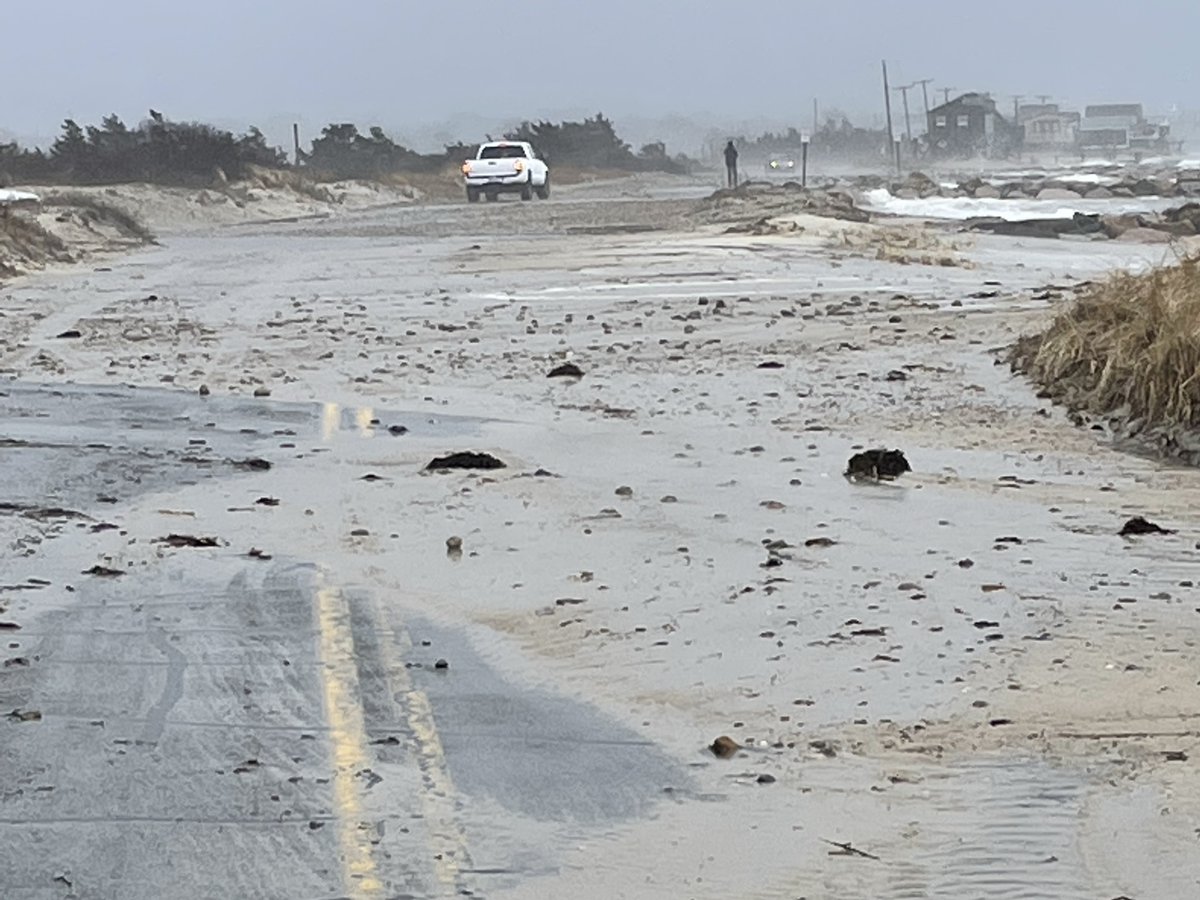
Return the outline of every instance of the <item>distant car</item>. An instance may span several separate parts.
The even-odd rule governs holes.
[[[538,157],[531,145],[525,142],[503,141],[485,143],[480,146],[474,159],[465,161],[462,168],[468,202],[477,202],[482,194],[490,201],[498,200],[498,195],[505,192],[518,193],[523,201],[531,200],[535,194],[540,200],[550,197],[550,174],[546,162]]]
[[[768,173],[775,173],[788,172],[795,169],[797,165],[795,159],[789,156],[771,157],[766,163],[766,168]]]

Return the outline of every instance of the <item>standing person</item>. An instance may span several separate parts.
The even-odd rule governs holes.
[[[738,151],[732,139],[730,139],[727,144],[724,150],[724,156],[726,165],[727,181],[727,187],[732,188],[737,187],[738,181],[737,160],[738,162]]]

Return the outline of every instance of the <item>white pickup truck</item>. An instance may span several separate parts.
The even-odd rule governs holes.
[[[523,201],[531,200],[535,194],[540,199],[548,199],[550,195],[550,174],[547,164],[539,158],[530,143],[504,141],[484,143],[480,146],[474,159],[465,161],[462,166],[468,202],[477,202],[482,194],[490,201],[496,200],[501,192],[519,193]]]

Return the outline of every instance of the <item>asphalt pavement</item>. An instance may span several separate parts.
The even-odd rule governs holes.
[[[0,622],[5,622],[0,689],[0,846],[5,847],[0,893],[6,900],[276,897],[288,898],[484,896],[565,863],[551,836],[566,822],[583,834],[649,814],[668,790],[687,789],[687,773],[652,744],[573,699],[509,682],[475,651],[468,631],[431,623],[366,590],[333,582],[317,561],[276,553],[269,559],[248,557],[243,548],[201,547],[93,569],[88,542],[121,529],[122,510],[147,494],[160,504],[185,487],[257,477],[265,456],[290,465],[277,449],[320,436],[321,407],[148,389],[45,386],[13,382],[0,386],[0,519],[9,574],[0,579]]]

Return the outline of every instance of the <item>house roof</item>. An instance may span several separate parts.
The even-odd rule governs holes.
[[[970,92],[961,95],[950,101],[942,104],[930,110],[930,114],[945,114],[952,110],[963,107],[982,108],[995,113],[995,102],[988,94],[976,92]]]
[[[1118,103],[1114,104],[1106,104],[1090,105],[1086,107],[1084,112],[1085,118],[1118,117],[1131,117],[1139,120],[1143,115],[1143,109],[1141,103]]]

